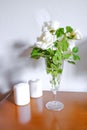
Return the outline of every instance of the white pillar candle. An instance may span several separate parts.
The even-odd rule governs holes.
[[[15,85],[14,86],[14,101],[16,105],[25,105],[29,103],[30,101],[29,87],[28,83],[19,83]]]
[[[31,80],[29,81],[30,91],[30,96],[33,98],[37,98],[42,96],[42,83],[40,79],[35,79],[37,80]]]

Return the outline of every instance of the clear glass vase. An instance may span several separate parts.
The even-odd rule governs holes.
[[[61,75],[62,74],[58,74],[56,77],[50,76],[53,78],[50,80],[51,86],[51,90],[54,96],[54,99],[53,100],[46,103],[46,107],[48,110],[59,111],[63,109],[64,108],[64,104],[56,99],[56,95],[59,87],[60,87]]]

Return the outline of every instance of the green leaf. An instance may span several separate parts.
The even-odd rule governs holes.
[[[70,32],[70,34],[73,30],[74,29],[70,26],[66,26],[66,32]]]
[[[58,72],[57,71],[53,71],[52,74],[53,76],[57,76]]]
[[[46,66],[46,71],[47,73],[51,73],[51,69],[47,67]]]
[[[73,59],[76,60],[80,60],[80,57],[78,55],[74,54],[73,55]]]
[[[76,63],[74,61],[70,61],[68,60],[69,63],[74,64]]]
[[[60,67],[58,70],[58,73],[62,74],[60,73],[62,73],[62,69]]]
[[[31,53],[31,58],[38,59],[42,56],[42,50],[39,48],[35,47],[35,49],[34,47]]]
[[[68,59],[71,55],[72,54],[65,54],[63,55],[64,59]]]
[[[58,59],[58,60],[62,60],[62,54],[60,50],[56,50],[55,55]]]
[[[47,52],[45,53],[51,56],[53,56],[55,51],[49,48],[50,49],[44,50]]]
[[[51,64],[51,68],[56,70],[56,65],[52,63]]]
[[[63,35],[64,33],[64,28],[60,28],[58,29],[57,29],[56,33],[55,33],[57,37],[59,37]]]
[[[54,30],[50,30],[50,32],[52,35],[55,31]]]
[[[57,49],[58,47],[58,43],[57,39],[54,43],[54,45]]]
[[[33,49],[31,55],[32,59],[33,58],[38,56],[38,50]]]
[[[79,47],[74,47],[72,50],[73,53],[77,53],[79,49],[77,48]]]
[[[69,45],[66,39],[65,38],[60,42],[61,48],[62,46],[62,51],[67,51]]]
[[[55,54],[52,59],[54,64],[57,65],[58,64],[62,64],[62,53],[58,50],[56,50]]]
[[[53,63],[57,65],[59,62],[58,58],[59,57],[55,56],[53,58]]]

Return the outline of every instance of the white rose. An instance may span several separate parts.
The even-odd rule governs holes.
[[[74,32],[75,34],[75,39],[79,40],[80,38],[81,40],[82,35],[80,31],[76,29]]]
[[[50,26],[49,26],[51,30],[57,30],[59,27],[60,23],[56,21],[50,21]]]
[[[51,21],[44,23],[44,26],[42,28],[42,32],[51,31],[49,30],[54,30],[54,31],[58,29],[59,27],[59,25],[60,23],[56,21]]]
[[[48,42],[47,43],[52,41],[52,36],[49,32],[45,32],[43,35],[42,41],[43,40],[44,42]]]
[[[45,22],[43,26],[42,27],[42,32],[49,32],[49,22]]]
[[[49,27],[43,26],[42,28],[42,32],[48,32],[49,31],[48,28]]]
[[[47,48],[52,48],[53,46],[53,44],[51,43],[39,42],[37,42],[36,45],[36,47],[40,48],[44,50],[49,49]]]
[[[56,36],[51,34],[50,32],[46,32],[42,33],[42,34],[37,40],[37,41],[46,42],[44,43],[54,42],[56,40]]]
[[[56,49],[54,47],[53,41],[54,43],[56,39],[56,36],[51,34],[50,32],[46,32],[42,33],[42,34],[38,39],[36,45],[38,47],[44,49],[42,50],[50,48],[52,49]]]
[[[43,35],[43,36],[42,40],[47,43],[51,42],[49,43],[53,42],[52,43],[56,40],[56,36],[51,34],[50,32],[45,32]]]

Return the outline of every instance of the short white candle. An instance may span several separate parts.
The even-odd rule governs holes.
[[[33,98],[37,98],[42,96],[42,83],[40,79],[35,79],[37,80],[31,80],[29,81],[30,91],[30,96]]]
[[[14,101],[16,105],[25,105],[29,103],[30,102],[30,98],[29,87],[28,83],[19,83],[15,85],[14,86]]]

